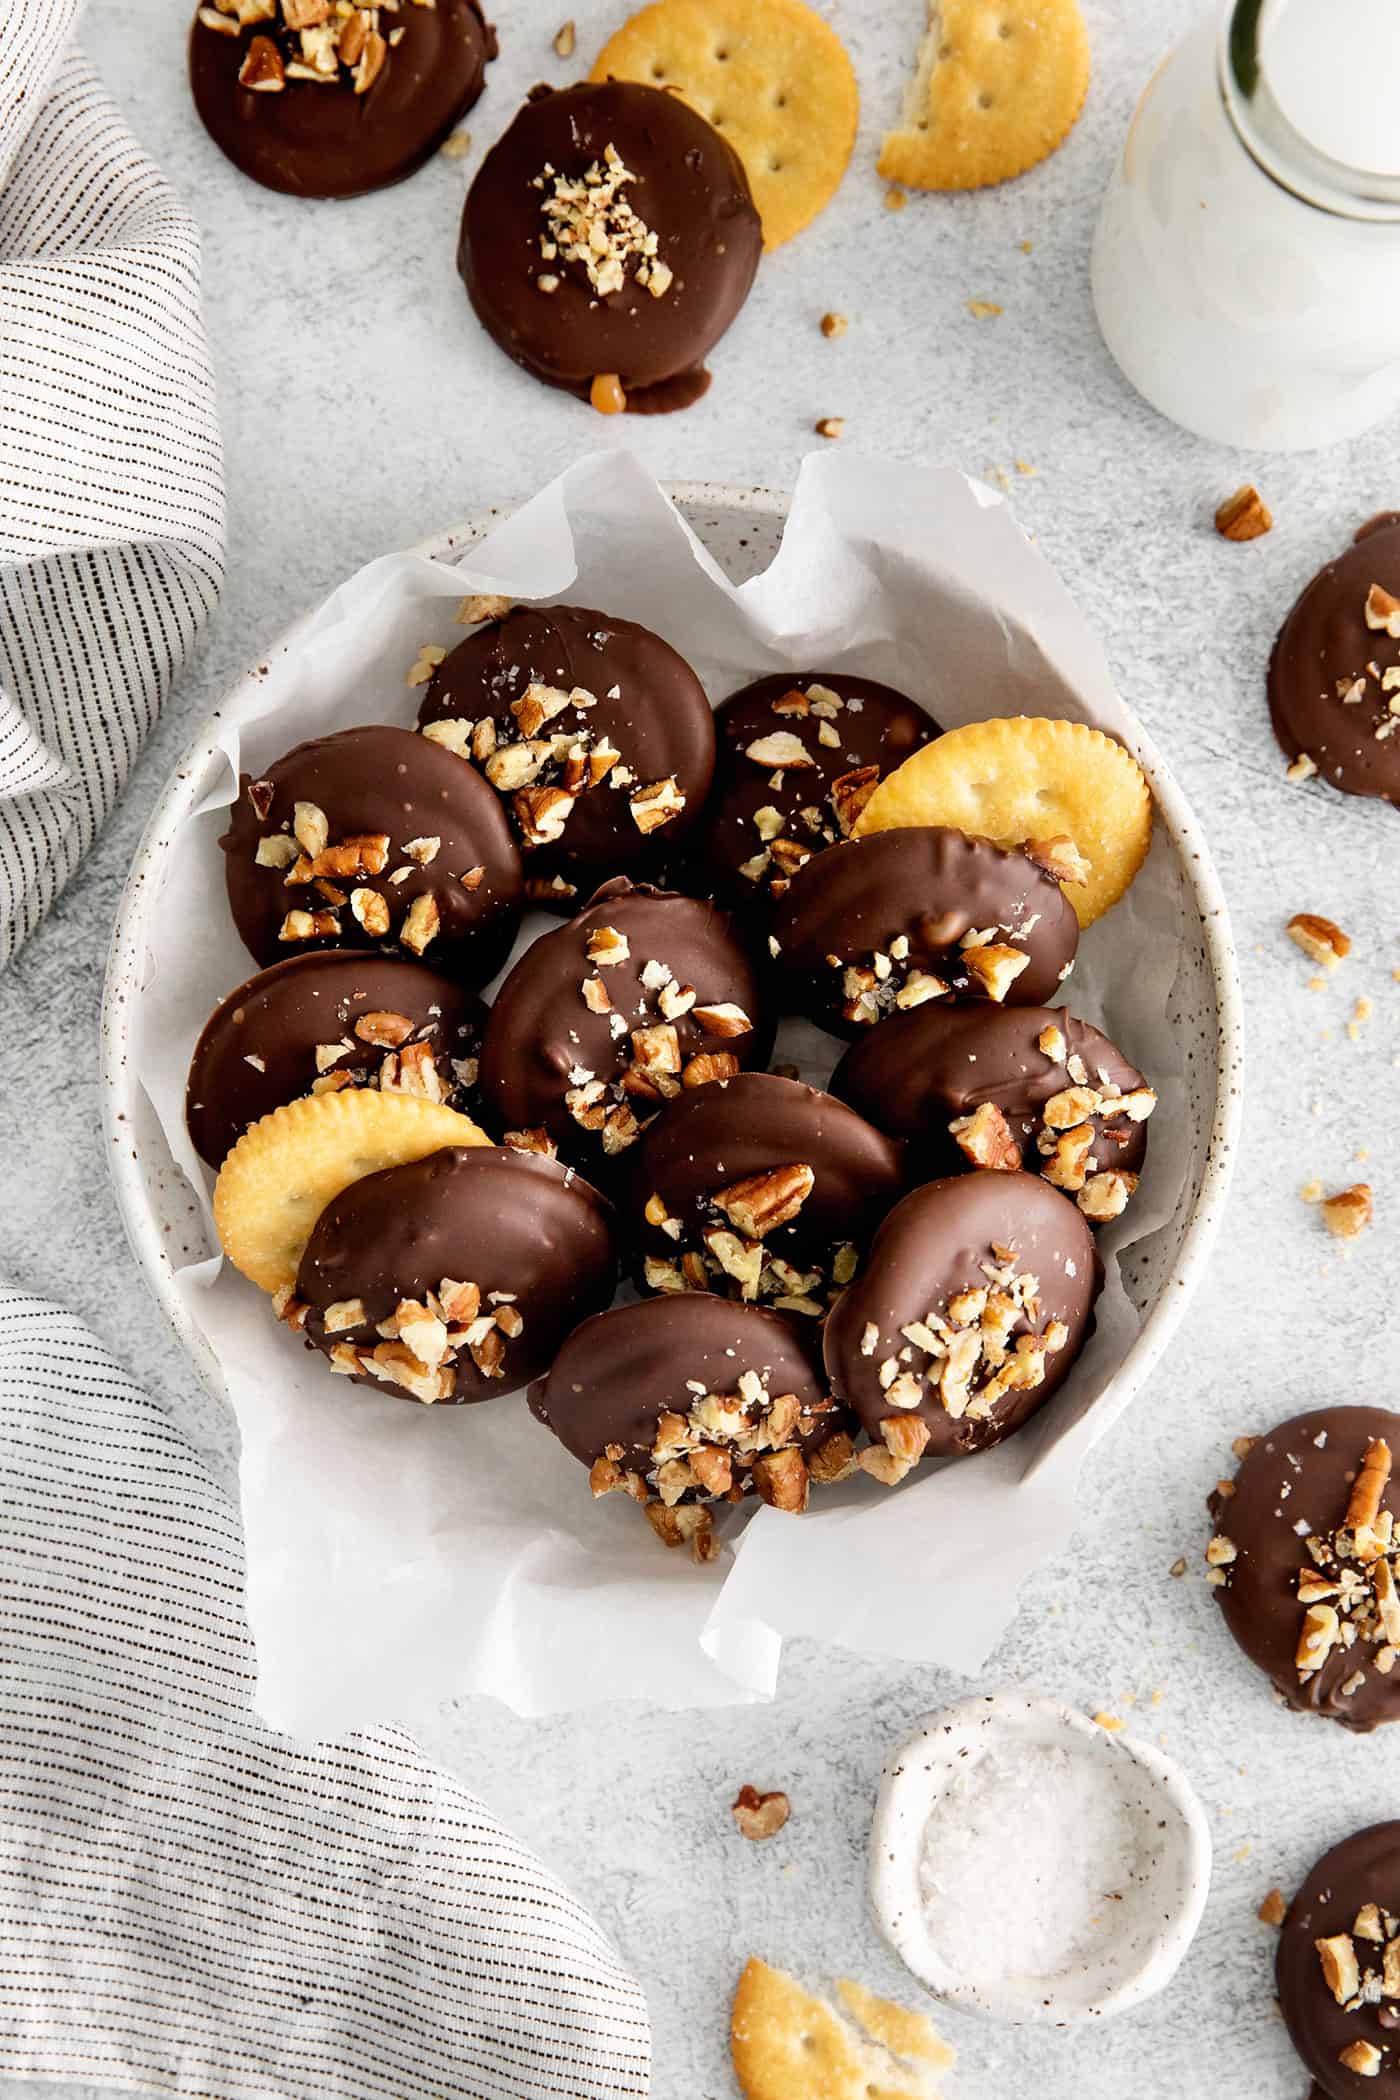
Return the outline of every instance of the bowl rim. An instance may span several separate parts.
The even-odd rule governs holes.
[[[130,1015],[143,973],[145,918],[160,894],[155,875],[176,830],[195,809],[226,713],[261,684],[256,667],[293,648],[319,608],[307,608],[249,662],[249,666],[201,721],[175,763],[140,835],[116,910],[104,974],[99,1023],[99,1086],[106,1157],[124,1230],[142,1277],[209,1392],[228,1405],[219,1362],[187,1310],[133,1138],[141,1091],[129,1054]],[[1216,999],[1215,1099],[1200,1180],[1172,1269],[1127,1353],[1091,1414],[1113,1393],[1121,1413],[1159,1361],[1205,1268],[1225,1207],[1242,1114],[1243,1000],[1226,898],[1202,829],[1170,770],[1126,701],[1121,702],[1131,728],[1130,747],[1147,775],[1159,811],[1177,850],[1202,927],[1206,958]],[[685,479],[663,481],[660,488],[685,518],[710,510],[748,511],[772,520],[786,519],[791,495],[767,486]],[[433,532],[405,551],[433,559],[457,559],[521,506],[513,502],[485,507],[457,525]]]
[[[950,1707],[920,1716],[883,1764],[871,1828],[867,1888],[870,1909],[885,1942],[923,1986],[941,2002],[1015,2025],[1073,2026],[1100,2020],[1138,2006],[1169,1985],[1198,1931],[1210,1887],[1213,1853],[1209,1824],[1202,1802],[1184,1767],[1155,1746],[1104,1725],[1066,1702],[1018,1687],[972,1695]],[[1052,1739],[1055,1732],[1103,1745],[1109,1757],[1125,1757],[1147,1773],[1177,1817],[1182,1850],[1181,1901],[1175,1912],[1164,1913],[1137,1963],[1116,1982],[1075,2002],[1033,2000],[993,1984],[972,1984],[937,1974],[917,1903],[907,1925],[902,1920],[928,1816],[940,1790],[928,1781],[947,1756],[941,1745],[950,1737],[973,1735],[994,1715],[1011,1729]],[[930,1743],[941,1754],[925,1762],[919,1755]],[[902,1826],[912,1813],[918,1822],[912,1834]]]

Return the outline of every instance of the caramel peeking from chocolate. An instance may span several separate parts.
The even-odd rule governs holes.
[[[1208,1551],[1208,1574],[1228,1627],[1244,1653],[1266,1674],[1288,1706],[1324,1715],[1362,1733],[1400,1717],[1400,1599],[1395,1582],[1400,1540],[1392,1552],[1391,1528],[1400,1502],[1390,1469],[1391,1454],[1400,1452],[1400,1417],[1378,1408],[1332,1406],[1291,1419],[1250,1445],[1234,1479],[1217,1490],[1209,1503],[1216,1530]]]
[[[451,1147],[351,1184],[323,1211],[300,1262],[293,1297],[279,1308],[282,1316],[345,1377],[421,1403],[482,1401],[513,1392],[547,1370],[565,1337],[578,1322],[608,1303],[616,1283],[612,1207],[581,1177],[552,1160],[497,1147]]]
[[[611,382],[606,407],[642,411],[687,405],[709,382],[703,363],[746,299],[762,249],[761,227],[740,162],[718,131],[677,97],[636,83],[610,82],[542,93],[528,101],[484,160],[465,201],[458,265],[479,320],[507,354],[539,378],[588,398],[599,377]]]
[[[405,729],[366,725],[302,743],[258,776],[243,775],[223,839],[228,897],[239,935],[260,965],[321,948],[384,948],[409,955],[474,987],[485,984],[502,964],[514,937],[523,901],[520,857],[495,793],[457,758]]]
[[[814,671],[766,676],[732,694],[715,713],[718,746],[714,790],[699,850],[718,897],[733,909],[751,913],[781,893],[810,855],[848,836],[877,781],[939,732],[935,721],[917,702],[876,681],[849,675]]]
[[[604,874],[641,873],[673,855],[703,814],[714,766],[715,721],[700,681],[677,651],[645,627],[582,606],[515,607],[477,630],[433,667],[419,714],[420,733],[470,762],[499,794],[527,864],[531,901],[570,912]]]
[[[197,8],[189,35],[189,74],[196,110],[214,142],[241,171],[267,188],[305,197],[351,197],[389,185],[411,174],[440,147],[481,93],[487,62],[497,54],[496,37],[475,0],[435,0],[432,6],[383,0],[341,16],[324,0],[261,0],[253,6],[211,0]]]
[[[1269,707],[1277,740],[1290,762],[1289,779],[1319,777],[1346,793],[1380,798],[1400,807],[1400,525],[1389,514],[1362,528],[1353,544],[1312,578],[1290,611],[1275,642],[1268,673]]]
[[[1361,2093],[1391,2100],[1400,2094],[1400,1822],[1387,1822],[1357,1831],[1318,1859],[1290,1903],[1281,1928],[1276,1958],[1278,2004],[1293,2044],[1325,2100],[1349,2100]]]
[[[1103,1273],[1087,1223],[1074,1204],[1037,1177],[1017,1172],[981,1173],[927,1183],[904,1198],[881,1225],[862,1269],[825,1322],[824,1357],[834,1394],[856,1411],[872,1442],[870,1459],[861,1461],[878,1479],[897,1481],[920,1456],[962,1456],[1000,1441],[1024,1424],[1062,1385],[1087,1337]]]
[[[291,957],[241,985],[218,1006],[202,1032],[191,1062],[186,1091],[186,1121],[195,1149],[215,1169],[244,1131],[266,1113],[302,1095],[364,1086],[415,1093],[473,1115],[477,1059],[487,1008],[461,985],[411,960],[368,952],[322,951]]]

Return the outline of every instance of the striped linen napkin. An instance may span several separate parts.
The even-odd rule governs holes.
[[[222,583],[224,511],[222,460],[210,361],[200,316],[198,235],[190,219],[128,132],[85,61],[69,48],[80,0],[9,0],[0,6],[0,967],[35,927],[78,865],[116,799],[171,683],[189,657]]]

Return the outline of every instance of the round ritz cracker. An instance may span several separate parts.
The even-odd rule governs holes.
[[[966,190],[997,184],[1023,173],[1053,152],[1070,132],[1084,103],[1090,72],[1090,43],[1077,0],[929,0],[929,21],[906,97],[901,127],[885,135],[878,163],[879,174],[889,181],[924,190]]]
[[[448,1146],[488,1146],[491,1141],[469,1117],[424,1097],[365,1089],[347,1089],[296,1099],[263,1117],[246,1131],[223,1162],[213,1193],[213,1216],[223,1250],[236,1269],[269,1294],[291,1288],[312,1230],[325,1207],[351,1183],[390,1167],[407,1164]]]
[[[800,0],[657,0],[623,23],[600,52],[591,76],[595,82],[613,78],[671,88],[716,128],[740,156],[762,222],[765,248],[774,249],[797,233],[826,206],[840,184],[855,142],[859,105],[856,77],[845,49],[832,30]]]
[[[879,1998],[854,1981],[839,1980],[836,1987],[846,2018],[826,2001],[805,1991],[795,1978],[751,1956],[742,1973],[732,2003],[730,2037],[733,2069],[746,2100],[873,2100],[938,2100],[934,2073],[951,2068],[955,2056],[923,2016]]]
[[[1152,833],[1152,798],[1145,775],[1121,743],[1088,725],[1062,719],[1011,717],[971,723],[949,731],[918,751],[878,784],[855,825],[855,837],[915,826],[949,826],[1005,846],[1066,836],[1090,866],[1086,880],[1062,885],[1082,927],[1089,926],[1125,894],[1147,855]]]

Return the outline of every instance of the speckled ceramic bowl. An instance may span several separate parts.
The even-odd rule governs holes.
[[[1203,834],[1173,777],[1126,705],[1119,701],[1100,724],[1126,742],[1150,779],[1160,832],[1174,858],[1179,877],[1180,967],[1167,1012],[1184,1043],[1188,1066],[1189,1164],[1172,1214],[1158,1229],[1128,1248],[1121,1265],[1126,1289],[1142,1316],[1142,1326],[1091,1414],[1106,1422],[1123,1406],[1155,1366],[1203,1270],[1224,1206],[1240,1112],[1242,1041],[1239,983],[1225,902]],[[175,1271],[214,1253],[205,1208],[171,1155],[153,1110],[133,1071],[132,1026],[147,975],[147,933],[176,833],[223,778],[217,737],[222,725],[256,709],[262,682],[254,669],[226,696],[172,774],[135,857],[114,928],[102,1010],[102,1087],[107,1153],[125,1226],[143,1274],[209,1387],[224,1398],[221,1371],[175,1284]],[[670,486],[668,493],[706,548],[736,582],[765,570],[778,550],[786,517],[787,499],[774,491],[691,483]],[[455,561],[503,521],[504,509],[485,512],[457,529],[434,536],[415,551],[441,560]],[[263,655],[263,664],[296,651],[307,620],[297,622]]]
[[[884,1766],[872,1829],[869,1898],[883,1937],[914,1975],[941,2000],[1017,2024],[1077,2025],[1127,2010],[1163,1989],[1175,1973],[1198,1927],[1209,1886],[1212,1847],[1204,1813],[1185,1772],[1162,1753],[1050,1699],[1010,1691],[978,1697],[926,1718]],[[1009,1916],[995,1944],[1008,1963],[1000,1974],[957,1970],[947,1962],[930,1931],[920,1892],[925,1833],[956,1774],[965,1774],[993,1741],[1010,1758],[1020,1749],[1048,1746],[1086,1760],[1095,1791],[1112,1789],[1121,1802],[1128,1828],[1142,1833],[1138,1867],[1114,1896],[1111,1945],[1051,1975],[1015,1973],[1016,1920]],[[1038,1804],[1048,1819],[1057,1813],[1053,1799]]]

